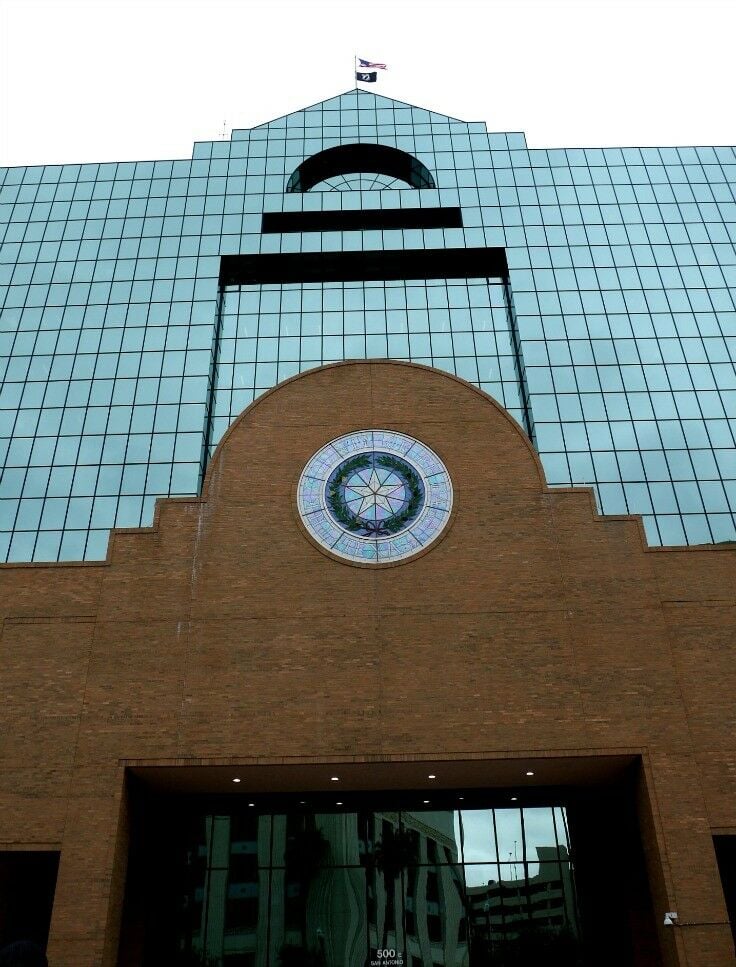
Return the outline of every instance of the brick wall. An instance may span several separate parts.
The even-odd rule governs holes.
[[[733,951],[711,838],[713,829],[736,832],[736,548],[647,549],[638,519],[597,517],[588,490],[546,490],[539,460],[515,423],[492,401],[463,382],[433,370],[390,362],[338,364],[294,379],[261,398],[236,421],[217,451],[201,499],[160,501],[154,529],[115,532],[105,564],[1,566],[0,715],[0,848],[62,848],[49,949],[51,967],[88,967],[115,964],[126,851],[125,766],[129,762],[194,764],[444,760],[496,763],[531,756],[576,760],[634,751],[642,763],[640,822],[657,917],[674,908],[684,926],[659,931],[664,962],[712,967],[733,963]],[[419,438],[440,454],[453,479],[455,502],[451,525],[426,554],[397,566],[370,569],[339,562],[312,544],[296,518],[295,485],[306,460],[327,441],[345,432],[372,427],[392,428]]]

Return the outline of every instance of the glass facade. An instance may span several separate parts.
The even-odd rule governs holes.
[[[520,382],[514,350],[512,329],[502,281],[491,279],[357,281],[225,287],[221,313],[221,341],[215,383],[215,402],[212,446],[216,443],[235,417],[259,394],[286,378],[312,367],[345,359],[388,358],[401,359],[445,369],[482,387],[522,422]]]
[[[572,967],[579,963],[579,926],[566,813],[559,805],[520,808],[453,809],[376,812],[311,812],[298,808],[283,813],[229,812],[195,815],[186,826],[178,847],[179,866],[174,878],[179,887],[168,962],[259,967],[469,967],[473,964],[557,963]],[[161,919],[152,911],[156,934],[161,941]]]
[[[104,558],[110,527],[150,525],[156,497],[197,493],[213,447],[233,418],[261,392],[297,372],[341,358],[388,357],[418,361],[456,373],[482,387],[507,407],[533,439],[551,485],[592,485],[602,514],[641,513],[652,545],[736,540],[736,198],[736,155],[731,147],[528,149],[521,133],[488,133],[483,123],[467,123],[366,92],[353,91],[220,141],[195,144],[192,160],[1,168],[0,332],[2,365],[0,561],[44,561]],[[370,257],[414,253],[411,273],[355,273],[336,280],[328,268],[335,253]],[[226,279],[222,259],[283,256],[291,266],[289,279]],[[503,251],[504,269],[457,276],[461,250]],[[415,272],[429,250],[456,254],[445,274]],[[298,276],[305,257],[326,271]]]

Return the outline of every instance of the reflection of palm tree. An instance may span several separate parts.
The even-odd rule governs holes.
[[[288,836],[285,851],[285,863],[289,876],[305,885],[309,884],[323,864],[329,849],[329,844],[323,833],[316,826],[313,816],[306,816],[304,824]]]
[[[389,825],[385,829],[382,839],[375,844],[374,859],[376,869],[383,874],[387,898],[386,911],[395,909],[395,899],[396,881],[404,870],[418,862],[416,838],[406,829],[398,830]],[[387,944],[388,924],[388,916],[384,915],[383,931],[381,947],[385,948]]]
[[[308,947],[307,899],[310,885],[324,864],[329,848],[329,844],[323,833],[316,826],[313,815],[303,817],[303,825],[299,825],[288,837],[285,850],[285,862],[287,879],[298,882],[301,908],[302,953],[306,954]]]

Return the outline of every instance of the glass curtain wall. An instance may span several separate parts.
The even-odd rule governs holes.
[[[494,155],[496,189],[505,235],[539,452],[550,484],[592,484],[602,513],[642,514],[649,543],[671,545],[736,540],[736,317],[734,297],[736,289],[736,160],[732,147],[630,148],[533,150]],[[508,205],[519,201],[519,224],[510,226]]]
[[[576,900],[565,810],[561,806],[524,808],[358,812],[255,814],[207,814],[191,822],[182,859],[183,894],[177,944],[181,963],[214,967],[363,967],[370,964],[386,967],[466,967],[536,963],[574,967],[579,961]]]
[[[156,497],[197,493],[207,449],[251,396],[299,368],[333,359],[339,337],[346,356],[356,351],[347,342],[364,334],[364,353],[425,360],[476,381],[515,413],[518,408],[502,347],[468,357],[465,336],[475,334],[475,322],[462,329],[451,301],[453,353],[441,341],[429,299],[424,329],[365,328],[361,334],[348,319],[337,333],[333,314],[326,332],[284,330],[284,340],[300,338],[299,356],[290,342],[272,358],[229,359],[231,293],[226,296],[218,397],[211,398],[221,256],[499,247],[505,249],[534,439],[551,485],[592,485],[602,514],[641,513],[649,543],[671,545],[736,540],[736,158],[733,147],[528,148],[523,133],[488,132],[484,123],[462,121],[357,89],[248,130],[235,130],[227,141],[196,143],[191,159],[0,168],[0,561],[100,559],[105,554],[110,527],[151,525]],[[285,190],[296,168],[323,150],[358,143],[384,145],[407,153],[431,172],[436,188],[413,188],[386,176],[347,172],[297,193]],[[326,213],[460,207],[462,228],[263,233],[262,213]],[[395,309],[385,285],[387,315]],[[321,338],[319,353],[305,341]],[[266,305],[264,327],[275,322]],[[366,300],[365,313],[381,311]]]

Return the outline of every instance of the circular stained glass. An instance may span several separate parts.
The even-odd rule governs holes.
[[[449,520],[453,497],[451,480],[444,464],[430,448],[414,438],[390,430],[362,430],[335,439],[316,452],[304,468],[298,484],[298,506],[301,518],[309,534],[322,546],[343,559],[364,564],[384,564],[406,559],[420,552],[438,537]]]

